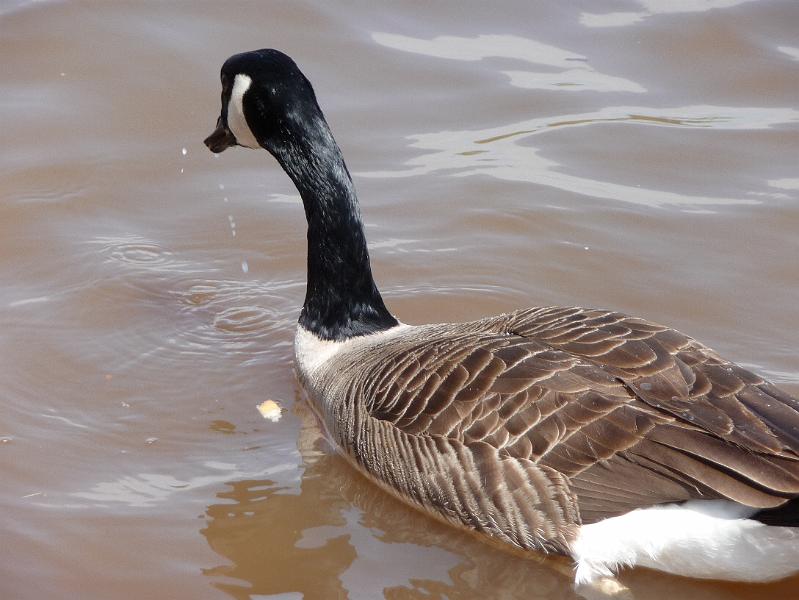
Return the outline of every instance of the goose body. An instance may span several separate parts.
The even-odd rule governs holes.
[[[295,341],[297,375],[335,445],[364,474],[402,499],[443,520],[523,549],[560,553],[575,559],[577,583],[593,582],[626,566],[641,565],[685,576],[764,582],[799,572],[799,401],[755,374],[724,359],[698,341],[667,327],[611,311],[555,307],[532,308],[465,323],[405,325],[388,312],[373,280],[354,187],[309,83],[289,57],[270,49],[231,56],[222,68],[222,110],[216,130],[205,142],[216,153],[232,145],[259,146],[271,152],[299,188],[308,221],[308,286]]]

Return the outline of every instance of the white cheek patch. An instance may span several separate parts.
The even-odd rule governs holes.
[[[228,127],[235,137],[238,144],[244,146],[255,149],[260,148],[260,145],[248,125],[244,114],[243,103],[243,97],[249,88],[252,82],[251,78],[244,74],[237,74],[235,78],[228,105],[227,114],[227,121]]]

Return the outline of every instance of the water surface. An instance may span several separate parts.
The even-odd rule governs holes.
[[[219,114],[219,65],[233,52],[271,46],[291,53],[310,77],[359,188],[377,278],[391,309],[406,323],[468,319],[526,306],[555,304],[609,307],[673,325],[798,394],[799,252],[799,6],[796,2],[723,0],[482,3],[373,3],[13,2],[0,5],[2,157],[0,161],[0,321],[0,465],[0,597],[21,600],[47,598],[287,599],[574,598],[566,561],[515,556],[431,521],[375,489],[331,451],[298,396],[292,369],[293,330],[304,293],[304,219],[295,190],[268,154],[236,149],[215,158],[201,145]],[[798,580],[762,587],[682,580],[641,570],[623,577],[639,598],[748,599],[798,596]],[[262,418],[255,406],[269,398],[283,405],[283,418],[275,424]]]

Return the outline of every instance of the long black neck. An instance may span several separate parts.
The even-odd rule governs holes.
[[[372,276],[368,251],[354,187],[340,150],[320,112],[283,130],[280,143],[269,148],[296,185],[302,199],[308,224],[307,289],[299,323],[322,339],[341,340],[390,328],[398,323],[386,308]]]

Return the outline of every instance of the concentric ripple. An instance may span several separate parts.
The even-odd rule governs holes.
[[[173,254],[158,244],[137,235],[124,235],[122,236],[98,236],[90,242],[100,248],[100,253],[109,260],[133,264],[165,264]]]
[[[132,264],[166,264],[170,259],[171,253],[158,246],[153,244],[138,243],[131,243],[118,246],[109,250],[109,256],[111,259]]]
[[[214,320],[214,326],[221,331],[233,333],[247,333],[256,332],[270,326],[274,321],[274,315],[263,307],[253,306],[245,307],[233,307],[225,310],[218,314]]]

